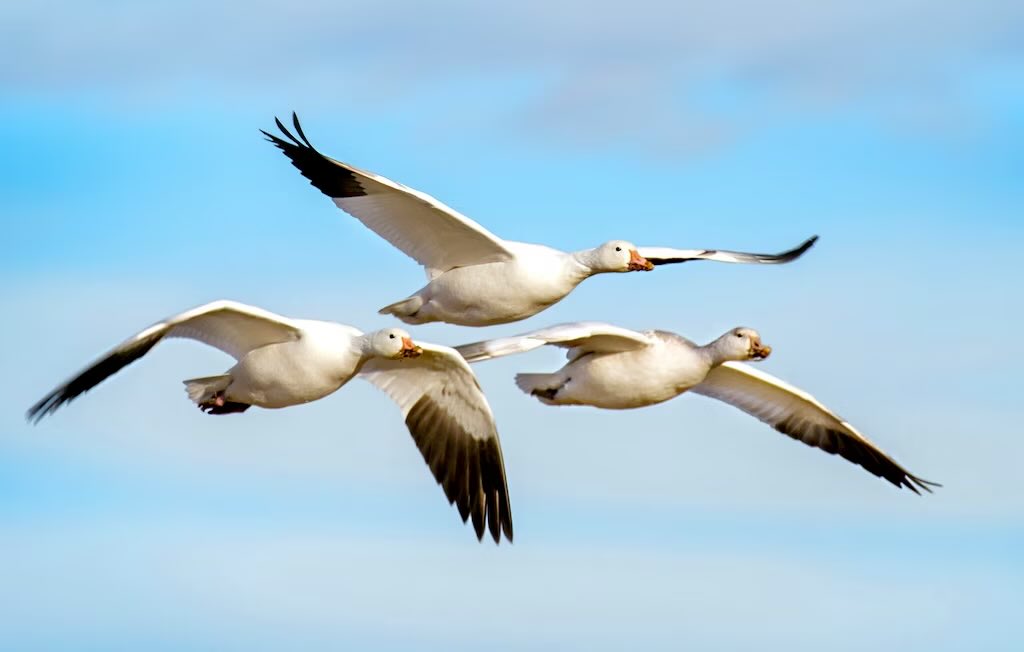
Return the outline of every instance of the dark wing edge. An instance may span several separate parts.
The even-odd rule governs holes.
[[[350,169],[317,151],[305,136],[296,113],[292,112],[293,126],[300,137],[296,138],[275,116],[276,126],[288,140],[262,130],[261,133],[287,156],[291,162],[312,185],[329,197],[334,198],[343,198],[365,196],[367,192],[360,182],[357,174]]]
[[[703,259],[718,254],[722,254],[734,258],[735,262],[761,264],[782,264],[791,262],[800,257],[814,245],[820,236],[814,235],[798,246],[792,249],[776,254],[751,253],[720,250],[704,250],[695,256],[677,257],[660,257],[644,256],[654,265],[674,264]]]
[[[842,431],[817,424],[801,424],[799,419],[790,417],[772,426],[778,431],[809,446],[818,448],[827,453],[840,456],[878,477],[883,478],[899,488],[906,487],[920,496],[920,489],[932,494],[932,487],[943,487],[938,483],[926,480],[912,474],[884,453],[868,443],[859,440]]]
[[[167,333],[170,328],[164,327],[134,342],[119,346],[68,381],[53,390],[30,408],[26,414],[26,420],[36,424],[44,417],[54,412],[63,405],[71,402],[77,397],[91,389],[133,362],[142,357],[160,341]]]
[[[513,540],[513,525],[503,458],[497,434],[481,439],[475,437],[442,410],[429,394],[424,394],[409,410],[405,420],[409,431],[429,468],[451,504],[455,504],[464,523],[471,518],[478,540],[482,540],[486,525],[495,543],[499,544],[502,531],[510,544]]]

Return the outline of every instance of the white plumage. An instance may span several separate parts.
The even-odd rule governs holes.
[[[189,396],[202,410],[214,414],[242,413],[250,407],[281,408],[317,400],[336,391],[358,375],[385,391],[400,407],[412,437],[449,500],[456,505],[464,521],[471,517],[479,539],[487,526],[496,543],[502,532],[512,540],[512,523],[502,453],[492,412],[467,362],[451,348],[427,343],[414,344],[404,329],[388,329],[367,333],[339,323],[288,318],[251,306],[228,301],[217,301],[168,318],[129,338],[73,378],[49,393],[28,411],[28,419],[38,421],[144,355],[165,337],[191,338],[220,349],[236,359],[236,364],[222,374],[184,381]]]
[[[598,273],[648,271],[658,265],[703,260],[735,263],[776,264],[794,261],[815,243],[816,235],[792,250],[777,254],[758,254],[700,249],[639,248],[628,241],[614,240],[595,248],[569,253],[544,246],[503,240],[472,220],[426,194],[377,175],[322,155],[309,143],[296,116],[292,115],[297,138],[278,120],[277,125],[286,139],[263,131],[269,140],[285,153],[296,168],[339,207],[425,267],[429,283],[414,294],[380,309],[412,325],[438,321],[470,326],[483,326],[511,322],[530,317],[564,298],[583,280]]]
[[[468,361],[475,362],[526,351],[548,344],[566,348],[569,362],[556,372],[518,374],[516,380],[518,387],[548,405],[587,405],[609,409],[630,409],[661,403],[688,391],[715,398],[740,409],[793,438],[833,454],[837,454],[900,487],[929,490],[934,484],[909,473],[867,438],[809,394],[777,378],[738,361],[768,357],[772,349],[763,345],[757,331],[736,327],[707,345],[698,345],[674,333],[662,331],[636,332],[596,321],[564,324],[509,337],[455,347]]]

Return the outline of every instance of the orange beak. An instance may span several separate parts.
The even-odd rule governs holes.
[[[403,346],[398,357],[402,358],[417,357],[423,353],[422,348],[414,344],[412,340],[407,337],[403,337],[402,342]]]
[[[654,269],[654,264],[642,257],[636,249],[630,249],[630,260],[627,269],[629,271],[650,271]]]
[[[771,354],[772,348],[766,345],[762,345],[759,341],[752,345],[751,354],[751,359],[756,360],[762,360],[766,358]]]

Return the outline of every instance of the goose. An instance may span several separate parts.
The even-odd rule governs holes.
[[[625,240],[613,240],[591,249],[568,253],[541,245],[503,240],[480,225],[427,194],[321,154],[306,137],[296,114],[291,114],[297,137],[275,118],[282,137],[260,130],[316,188],[332,199],[336,205],[425,267],[428,283],[414,294],[380,309],[380,314],[390,314],[411,325],[438,321],[467,326],[485,326],[519,321],[542,311],[567,296],[580,282],[597,273],[651,271],[657,266],[699,260],[733,263],[770,264],[788,263],[800,257],[818,240],[815,235],[794,249],[775,255],[716,250],[639,247]]]
[[[448,501],[455,504],[464,523],[471,516],[478,541],[484,536],[485,521],[496,544],[502,532],[510,543],[514,534],[501,447],[492,412],[469,365],[452,348],[423,342],[414,343],[406,331],[394,327],[366,333],[339,323],[289,318],[252,306],[221,299],[157,322],[119,344],[77,375],[49,393],[28,410],[26,417],[36,423],[141,357],[166,338],[190,338],[214,347],[232,356],[238,362],[223,374],[184,380],[187,395],[205,413],[218,415],[244,412],[252,406],[282,408],[318,400],[338,390],[357,375],[384,391],[401,409],[408,430]]]
[[[639,332],[599,322],[565,323],[519,335],[455,347],[470,363],[527,351],[549,344],[567,349],[568,363],[554,373],[521,373],[516,376],[517,387],[548,405],[586,405],[608,409],[632,409],[660,403],[689,392],[721,400],[743,411],[792,438],[831,454],[836,454],[899,487],[905,487],[916,493],[939,485],[911,474],[859,431],[806,392],[740,361],[766,359],[772,348],[763,344],[758,331],[743,327],[734,328],[703,347],[672,332],[655,330]]]

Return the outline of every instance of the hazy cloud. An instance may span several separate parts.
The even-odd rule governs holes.
[[[958,112],[965,71],[982,61],[1021,62],[1024,29],[1024,4],[1008,1],[941,3],[907,0],[888,3],[819,3],[802,0],[766,3],[746,1],[669,3],[647,0],[607,8],[575,0],[555,4],[526,1],[508,7],[470,3],[425,4],[409,2],[380,4],[313,2],[283,6],[277,3],[111,3],[100,6],[66,2],[7,3],[0,12],[0,57],[15,64],[0,69],[0,80],[10,91],[55,93],[102,89],[118,94],[174,100],[184,88],[278,97],[307,105],[318,101],[391,105],[415,100],[432,112],[444,111],[452,95],[439,100],[430,91],[449,82],[478,84],[481,91],[454,103],[482,106],[483,122],[497,128],[528,129],[582,143],[598,138],[640,143],[670,151],[708,147],[767,120],[773,111],[847,105],[868,98],[896,117],[914,114],[936,123],[935,113]],[[533,92],[503,93],[502,88],[526,79]]]

